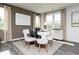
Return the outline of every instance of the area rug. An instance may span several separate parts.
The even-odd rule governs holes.
[[[24,40],[20,40],[22,41],[17,41],[12,43],[25,55],[51,55],[55,53],[63,44],[63,43],[55,41],[54,40],[53,44],[52,49],[49,44],[47,48],[48,50],[48,52],[45,52],[47,51],[43,48],[42,47],[39,53],[39,48],[34,45],[30,45],[29,49],[27,48],[27,44],[25,47],[26,42]]]

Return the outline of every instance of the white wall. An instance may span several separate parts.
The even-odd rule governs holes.
[[[66,29],[67,27],[66,31],[67,35],[66,33],[67,39],[67,40],[75,42],[79,42],[79,27],[72,27],[71,24],[71,13],[77,11],[79,11],[79,5],[74,5],[76,6],[68,7],[66,12],[67,12],[66,16],[67,15],[66,21],[67,19],[67,23],[66,26],[67,24]]]

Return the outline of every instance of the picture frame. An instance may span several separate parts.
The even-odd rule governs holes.
[[[72,12],[71,15],[71,26],[74,27],[79,27],[79,11],[75,11],[77,12]]]
[[[20,13],[15,13],[15,25],[26,26],[30,26],[31,24],[31,16],[29,15],[24,14]]]

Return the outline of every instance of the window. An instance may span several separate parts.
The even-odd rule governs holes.
[[[38,27],[40,27],[40,16],[36,16],[35,19],[35,28]]]
[[[53,21],[53,17],[52,12],[51,14],[47,14],[46,17],[47,28],[52,28]]]
[[[4,27],[4,8],[2,7],[0,7],[0,29],[3,29]]]
[[[61,13],[59,12],[55,12],[53,16],[54,16],[53,20],[55,21],[53,21],[54,25],[53,28],[58,29],[62,28],[61,27]]]
[[[61,12],[59,10],[58,12],[54,12],[46,15],[46,18],[47,28],[60,29],[61,27]]]

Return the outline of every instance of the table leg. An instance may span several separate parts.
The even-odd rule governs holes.
[[[30,46],[29,41],[28,43],[28,49]]]
[[[41,48],[40,45],[39,43],[39,45],[39,53]]]

